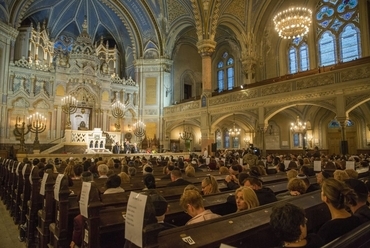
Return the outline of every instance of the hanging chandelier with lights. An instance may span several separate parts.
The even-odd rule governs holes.
[[[183,131],[179,133],[179,137],[184,140],[191,140],[193,135],[191,127],[185,125],[185,119],[183,122]]]
[[[241,129],[240,128],[236,128],[235,121],[235,115],[232,116],[234,117],[233,120],[234,118],[233,127],[232,129],[229,129],[229,135],[233,136],[231,137],[239,136],[240,134]]]
[[[299,118],[299,117],[298,115],[296,121],[291,123],[290,128],[291,132],[294,133],[305,133],[306,131],[306,122],[301,122]]]
[[[311,24],[312,12],[310,9],[301,7],[293,7],[278,13],[274,16],[273,21],[275,25],[275,29],[278,33],[281,38],[286,39],[292,39],[304,36],[309,32],[309,28]]]

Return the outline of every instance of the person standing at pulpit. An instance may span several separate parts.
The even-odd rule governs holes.
[[[113,147],[113,151],[111,151],[115,154],[119,154],[120,152],[120,146],[118,142],[117,141]]]
[[[137,143],[134,143],[132,149],[131,148],[131,153],[139,153],[139,148],[137,147]]]

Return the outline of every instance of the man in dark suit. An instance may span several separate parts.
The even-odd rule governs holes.
[[[167,186],[174,186],[187,185],[192,184],[192,183],[188,181],[183,179],[182,177],[182,173],[181,172],[178,168],[174,168],[171,172],[171,181],[173,182],[168,183]]]
[[[120,152],[120,146],[118,142],[116,142],[116,143],[113,147],[113,153],[115,154],[119,154]]]

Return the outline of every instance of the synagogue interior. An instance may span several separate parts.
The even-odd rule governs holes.
[[[1,106],[0,139],[1,149],[12,153],[35,154],[86,152],[90,148],[110,152],[115,143],[137,143],[143,153],[202,151],[205,147],[210,151],[255,146],[265,153],[277,151],[301,151],[317,148],[331,154],[355,154],[370,150],[370,74],[369,0],[288,0],[261,1],[257,0],[157,0],[134,1],[62,0],[18,1],[0,1],[0,52]]]

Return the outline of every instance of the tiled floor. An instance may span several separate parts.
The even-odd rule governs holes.
[[[9,212],[4,205],[2,201],[0,201],[0,248],[20,248],[25,247],[25,243],[19,241],[18,238],[19,231],[18,230],[18,225],[15,225],[12,218],[11,217]]]

